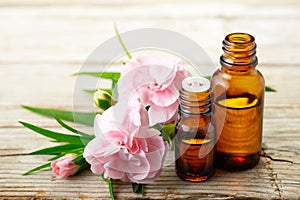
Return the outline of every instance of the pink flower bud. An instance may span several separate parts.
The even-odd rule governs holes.
[[[76,155],[72,154],[68,155],[66,155],[52,162],[51,165],[53,174],[54,174],[57,176],[67,177],[72,175],[76,173],[78,170],[80,166],[73,163],[72,160],[74,160],[76,157]]]

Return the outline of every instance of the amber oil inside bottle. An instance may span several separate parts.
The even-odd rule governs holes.
[[[187,181],[198,182],[205,181],[214,174],[215,169],[214,165],[215,145],[215,138],[214,131],[211,125],[211,118],[212,116],[211,109],[210,82],[206,79],[199,77],[190,77],[183,80],[182,84],[182,88],[180,92],[180,97],[179,116],[176,125],[175,145],[176,171],[177,175],[182,179]]]
[[[248,34],[240,33],[234,33],[226,36],[223,42],[223,48],[224,54],[220,57],[221,69],[217,70],[213,76],[212,81],[212,89],[214,94],[213,105],[213,121],[217,136],[217,145],[216,162],[218,167],[230,170],[242,170],[254,167],[259,161],[259,153],[261,148],[262,130],[264,91],[264,81],[263,77],[255,67],[257,65],[256,48],[254,37]]]

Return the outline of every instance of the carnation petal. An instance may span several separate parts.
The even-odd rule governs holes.
[[[107,132],[112,131],[118,131],[120,128],[120,126],[118,122],[117,123],[115,117],[112,107],[102,113],[102,115],[98,114],[96,116],[94,120],[94,133],[96,136],[100,136]]]
[[[148,113],[149,113],[149,122],[150,126],[153,126],[158,123],[163,123],[167,121],[172,118],[177,111],[178,105],[178,101],[177,101],[171,105],[167,107],[162,107],[154,105],[150,106]]]
[[[83,156],[90,165],[91,163],[91,168],[92,172],[96,174],[100,174],[103,173],[103,169],[104,171],[103,165],[115,156],[114,154],[120,150],[113,145],[104,137],[101,137],[97,136],[87,144],[83,153]]]
[[[123,162],[123,160],[118,158],[117,158],[115,159],[114,159],[104,165],[105,171],[105,176],[111,178],[115,179],[119,179],[123,178],[124,175],[126,171],[124,170],[126,167],[126,162]]]
[[[179,91],[177,89],[174,85],[171,85],[171,86],[162,91],[158,91],[153,94],[151,100],[155,105],[165,107],[169,106],[174,103],[174,102],[178,100],[179,95]]]
[[[149,66],[149,75],[154,79],[156,83],[161,85],[167,81],[172,80],[174,79],[175,75],[174,71],[167,65],[170,63],[158,63],[156,64],[151,64],[151,66]]]
[[[138,153],[140,154],[129,155],[128,164],[129,169],[131,173],[129,175],[129,180],[130,178],[132,182],[137,182],[140,180],[145,179],[148,175],[150,171],[150,164],[146,157],[147,156],[143,153]]]

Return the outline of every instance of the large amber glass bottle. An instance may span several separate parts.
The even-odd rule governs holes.
[[[182,81],[182,88],[180,92],[180,97],[179,116],[176,125],[175,145],[176,171],[177,175],[184,180],[189,181],[198,182],[207,180],[208,178],[212,176],[215,170],[214,164],[215,146],[215,135],[213,127],[212,129],[211,119],[212,115],[211,108],[210,83],[207,79],[199,77],[188,77]]]
[[[242,33],[233,33],[226,36],[223,42],[223,48],[224,54],[220,57],[221,68],[216,71],[213,76],[211,82],[212,90],[214,94],[213,101],[213,121],[217,135],[217,149],[216,160],[217,166],[229,170],[242,170],[254,167],[259,161],[259,154],[261,146],[263,118],[264,96],[264,79],[261,73],[255,68],[258,63],[256,55],[256,45],[254,37],[248,34]]]

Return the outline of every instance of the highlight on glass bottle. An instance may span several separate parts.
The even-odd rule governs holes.
[[[212,77],[211,84],[212,90],[214,94],[213,101],[213,121],[217,136],[216,160],[217,166],[229,170],[242,170],[254,167],[259,161],[259,154],[261,147],[263,117],[264,95],[264,79],[260,72],[255,68],[258,63],[256,55],[256,46],[254,37],[248,34],[242,33],[233,33],[226,36],[223,42],[223,48],[224,54],[220,57],[221,68],[216,71]]]
[[[214,156],[215,152],[214,148],[215,144],[215,136],[211,121],[212,114],[211,109],[210,81],[201,77],[188,77],[182,81],[182,88],[180,92],[180,103],[178,111],[178,119],[176,124],[175,137],[175,143],[176,173],[183,180],[196,182],[205,181],[215,173],[214,161]]]

